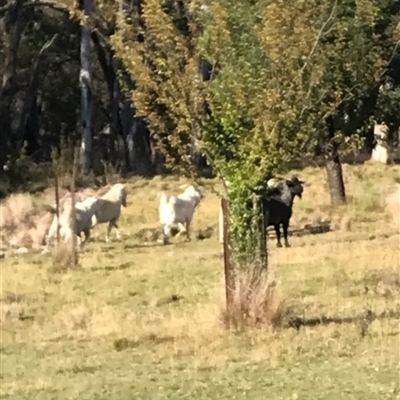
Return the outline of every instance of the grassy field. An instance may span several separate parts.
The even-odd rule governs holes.
[[[80,259],[81,269],[58,272],[50,255],[29,254],[2,259],[1,399],[105,399],[109,400],[142,399],[256,399],[263,400],[328,399],[391,400],[400,398],[399,371],[399,295],[400,291],[399,262],[400,238],[385,209],[383,200],[400,172],[399,166],[344,166],[349,205],[331,210],[324,171],[312,168],[294,172],[307,182],[303,199],[295,201],[294,226],[330,219],[337,230],[323,234],[291,237],[292,248],[277,249],[273,238],[269,243],[270,271],[278,283],[279,297],[292,314],[304,319],[332,317],[335,322],[311,326],[249,329],[242,333],[226,330],[220,318],[224,306],[223,261],[216,231],[218,218],[218,198],[210,189],[216,182],[205,181],[206,195],[195,215],[193,239],[199,231],[215,232],[205,240],[194,239],[189,243],[177,237],[169,247],[157,244],[146,229],[158,227],[157,217],[158,192],[165,188],[176,191],[185,180],[155,178],[151,180],[133,179],[129,182],[129,204],[120,221],[122,240],[104,243],[105,226],[96,227],[93,239]],[[369,311],[380,317],[367,324],[365,319],[358,319]]]

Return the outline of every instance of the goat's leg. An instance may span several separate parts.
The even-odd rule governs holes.
[[[45,245],[42,251],[42,254],[45,254],[49,252],[49,249],[51,245],[52,241],[50,237],[48,236],[46,236],[45,243]]]
[[[51,246],[52,245],[54,240],[52,236],[51,235],[47,235],[46,237],[45,244],[45,248],[48,250]]]
[[[186,220],[186,224],[185,222],[186,228],[186,240],[189,241],[191,240],[190,235],[190,226],[191,222],[190,220]]]
[[[119,228],[116,221],[112,221],[112,224],[116,231],[116,235],[117,239],[121,239],[121,234],[120,236]]]
[[[42,252],[44,254],[49,252],[50,248],[53,244],[56,238],[53,231],[50,230],[48,234],[46,235],[45,242],[45,246]]]
[[[107,229],[105,240],[108,243],[110,241],[109,236],[110,238],[110,233],[112,229],[113,225],[114,224],[110,221],[108,224]]]
[[[275,230],[277,239],[277,247],[281,248],[282,246],[283,248],[281,241],[280,226],[281,225],[277,224],[275,225],[274,226]]]
[[[81,247],[85,244],[90,240],[90,229],[86,229],[83,231],[85,238],[84,236],[84,240],[81,243]],[[79,234],[79,237],[81,237],[81,234]]]
[[[61,227],[58,226],[59,222],[57,218],[56,216],[53,220],[51,225],[46,236],[45,243],[45,247],[47,251],[53,244],[57,237],[57,228],[60,232]]]
[[[164,236],[163,241],[164,244],[168,244],[170,240],[170,237],[171,225],[167,224],[165,224],[163,228],[163,232]]]
[[[76,242],[78,249],[82,250],[83,248],[83,243],[82,239],[80,235],[76,235]]]
[[[290,247],[290,245],[288,241],[288,230],[289,224],[288,222],[286,223],[281,224],[283,225],[283,234],[285,243],[285,247]]]
[[[78,234],[76,234],[76,241],[78,249],[82,252],[85,244],[87,241],[87,237],[85,232],[84,235],[84,239],[82,240],[81,232]]]
[[[177,237],[179,237],[181,234],[186,233],[186,229],[184,225],[182,223],[178,222],[178,228],[179,230],[176,236]]]

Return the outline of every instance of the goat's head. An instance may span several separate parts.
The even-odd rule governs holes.
[[[114,184],[110,191],[112,191],[116,196],[121,203],[123,207],[127,207],[127,201],[126,203],[127,197],[127,192],[124,184],[120,183]]]
[[[122,206],[125,207],[127,207],[127,192],[124,186],[121,191],[121,198],[120,196]]]
[[[286,183],[290,190],[294,197],[295,196],[297,195],[301,200],[304,188],[303,187],[304,182],[299,180],[296,176],[293,176],[290,180],[286,180]]]
[[[192,184],[193,185],[188,186],[184,192],[184,193],[197,200],[200,201],[204,196],[202,192],[197,186]]]

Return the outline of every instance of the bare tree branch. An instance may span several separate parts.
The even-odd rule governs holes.
[[[18,139],[19,143],[19,147],[22,147],[26,126],[27,121],[30,114],[37,86],[37,82],[39,73],[39,67],[42,55],[54,42],[58,36],[57,32],[51,39],[44,44],[40,50],[36,61],[34,65],[30,81],[25,98],[24,106],[21,115],[16,135]]]
[[[304,71],[312,57],[315,51],[318,44],[319,43],[324,32],[326,27],[333,17],[337,7],[337,0],[335,0],[330,14],[326,21],[324,22],[317,35],[311,50],[299,73],[299,79],[303,75]],[[312,82],[310,82],[305,99],[304,100],[304,105],[300,113],[300,118],[302,117],[304,113],[307,108],[307,104],[306,104],[311,94],[312,88]]]
[[[398,49],[400,44],[400,40],[398,41],[397,41],[395,45],[392,53],[390,58],[386,64],[386,65],[382,70],[381,74],[379,75],[378,79],[380,79],[384,74],[396,55]]]
[[[337,0],[335,0],[330,14],[328,18],[323,24],[317,35],[312,48],[308,56],[299,73],[300,77],[302,75],[310,60],[313,55],[318,44],[326,27],[333,17],[337,7]]]
[[[38,6],[39,7],[47,7],[59,12],[68,13],[68,7],[61,3],[54,1],[33,1],[27,3],[23,5],[23,8],[29,8]],[[10,3],[0,8],[0,17],[2,17],[13,7],[12,3]]]

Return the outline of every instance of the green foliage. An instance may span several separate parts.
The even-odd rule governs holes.
[[[124,63],[126,68],[135,79],[136,89],[131,95],[138,115],[146,117],[147,122],[152,133],[156,146],[167,158],[167,163],[172,167],[184,166],[182,172],[190,165],[190,158],[192,139],[192,134],[199,130],[197,124],[202,113],[201,106],[201,95],[204,85],[200,79],[196,79],[199,59],[193,48],[192,38],[198,35],[198,27],[188,8],[183,8],[186,14],[177,19],[184,22],[190,32],[189,38],[177,24],[176,11],[174,7],[168,7],[157,0],[143,1],[142,14],[134,14],[134,21],[140,20],[142,24],[132,25],[128,19],[122,18],[118,20],[118,32],[111,37],[111,43],[116,54]]]
[[[27,145],[26,141],[18,156],[12,156],[6,166],[7,174],[1,174],[0,183],[0,198],[6,197],[9,194],[14,191],[24,191],[33,193],[39,190],[43,190],[47,185],[49,177],[50,179],[48,165],[44,164],[38,165],[34,163],[32,159],[27,153]]]
[[[273,175],[284,172],[292,161],[313,153],[315,146],[320,143],[324,152],[332,145],[326,134],[326,121],[329,116],[334,120],[335,134],[333,140],[342,151],[361,145],[364,128],[369,124],[375,106],[377,89],[389,60],[388,43],[395,41],[391,26],[399,14],[389,15],[387,5],[377,0],[368,0],[324,2],[247,0],[236,2],[225,0],[186,3],[144,0],[140,11],[118,17],[117,30],[111,39],[114,51],[135,79],[136,87],[132,95],[138,114],[146,118],[154,139],[172,166],[181,165],[186,172],[191,171],[191,154],[194,138],[200,139],[200,145],[213,168],[230,183],[227,196],[231,213],[231,230],[235,251],[253,253],[259,236],[258,224],[249,205],[254,194]],[[199,62],[205,57],[212,66],[212,82],[204,82],[199,73]],[[384,45],[382,39],[383,32],[386,36]]]
[[[382,85],[380,89],[377,103],[377,107],[375,113],[375,117],[378,122],[384,121],[389,127],[389,133],[394,133],[398,128],[400,124],[400,115],[399,111],[400,101],[400,87],[395,85],[391,79],[387,80],[386,84]]]

